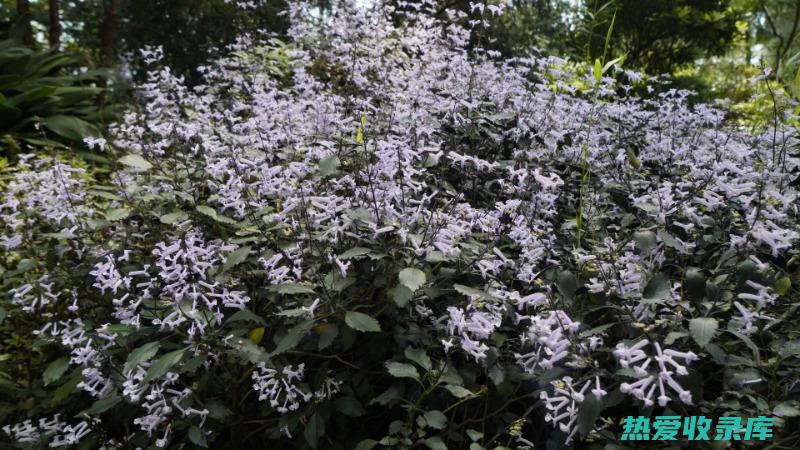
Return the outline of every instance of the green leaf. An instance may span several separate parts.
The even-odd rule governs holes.
[[[688,248],[669,233],[666,230],[660,229],[657,232],[658,238],[662,240],[666,246],[672,248],[681,254],[688,254],[689,252]]]
[[[267,288],[269,291],[276,292],[280,294],[288,295],[299,294],[315,294],[314,290],[311,286],[303,284],[293,283],[285,283],[287,284],[273,285]]]
[[[393,377],[400,378],[411,378],[419,381],[419,375],[416,368],[411,364],[396,362],[387,362],[385,365],[388,371]]]
[[[0,324],[2,324],[7,316],[7,312],[5,308],[1,306],[0,307]]]
[[[473,429],[469,429],[465,431],[469,437],[471,441],[475,442],[483,438],[484,434],[484,433],[477,431]]]
[[[463,398],[474,395],[471,391],[461,386],[453,384],[447,384],[442,387],[445,389],[456,398]]]
[[[368,332],[380,332],[381,330],[379,322],[375,319],[365,314],[353,311],[347,311],[345,317],[346,324],[351,328],[357,331]]]
[[[241,247],[227,255],[225,262],[222,268],[222,273],[226,272],[232,268],[246,259],[250,252],[252,247],[248,246],[243,246],[245,247]]]
[[[428,426],[435,429],[444,429],[447,423],[447,419],[445,415],[441,411],[435,410],[429,410],[431,411],[426,411],[423,415]]]
[[[208,444],[205,436],[203,432],[196,426],[192,425],[188,432],[188,436],[191,442],[198,446],[205,448],[208,448]]]
[[[426,276],[424,272],[418,269],[414,268],[406,268],[401,270],[398,276],[400,283],[411,291],[413,292],[420,288],[426,281]]]
[[[361,247],[355,247],[346,251],[338,256],[339,260],[344,260],[351,259],[366,255],[372,251],[370,249]]]
[[[687,269],[684,282],[685,290],[690,298],[696,301],[702,300],[706,291],[706,279],[702,272],[697,268],[692,267]]]
[[[413,292],[405,286],[401,285],[397,285],[388,291],[389,296],[395,303],[398,307],[403,308],[407,306],[410,301],[413,297]]]
[[[185,220],[188,218],[188,214],[183,211],[176,211],[171,213],[165,214],[159,217],[160,221],[165,224],[174,224]]]
[[[328,326],[320,326],[315,329],[320,337],[318,343],[318,349],[322,350],[330,346],[339,333],[339,329],[337,325],[333,324],[323,324]]]
[[[647,255],[657,246],[657,242],[656,235],[653,231],[646,230],[634,232],[633,237],[636,246],[640,251],[641,255]]]
[[[393,384],[384,392],[371,400],[370,399],[369,405],[376,404],[383,405],[387,405],[395,400],[401,399],[404,392],[402,384]]]
[[[93,136],[100,136],[101,134],[95,126],[88,122],[74,116],[62,115],[54,115],[40,118],[42,124],[51,131],[67,139],[75,141],[82,141],[83,138]]]
[[[347,416],[352,417],[358,417],[364,415],[366,412],[362,405],[356,398],[349,396],[345,396],[339,398],[334,401],[334,406],[338,411]]]
[[[441,438],[437,436],[425,439],[424,443],[429,449],[434,450],[447,450],[447,447]]]
[[[107,411],[122,401],[122,398],[114,393],[101,398],[93,403],[88,409],[84,410],[81,414],[85,414],[90,416],[94,416],[99,415]]]
[[[62,357],[50,363],[47,367],[43,373],[43,381],[45,386],[50,384],[60,379],[69,367],[69,363],[70,359],[67,357]]]
[[[372,439],[366,439],[361,441],[356,445],[356,446],[354,450],[370,450],[374,448],[378,443],[379,442]]]
[[[248,338],[253,344],[258,345],[262,341],[265,331],[265,326],[255,328],[248,333]]]
[[[144,379],[142,381],[144,384],[162,377],[176,364],[182,359],[185,349],[180,349],[163,355],[148,369]]]
[[[593,73],[596,85],[597,84],[599,84],[602,80],[602,64],[599,58],[596,58],[594,62]]]
[[[76,375],[67,380],[67,381],[54,391],[50,403],[51,406],[55,406],[71,394],[78,391],[77,386],[83,379],[81,374],[76,374]]]
[[[711,340],[714,336],[718,328],[718,323],[716,319],[710,318],[697,318],[690,320],[689,328],[692,337],[700,347],[705,347]]]
[[[730,330],[726,330],[731,334],[735,336],[740,340],[746,344],[751,351],[753,355],[754,361],[758,364],[760,364],[760,351],[758,346],[747,336],[738,332]]]
[[[264,325],[265,321],[260,317],[256,315],[252,312],[248,310],[240,310],[235,313],[228,318],[225,323],[228,324],[242,321],[243,322],[251,322],[260,324]]]
[[[584,401],[580,403],[577,420],[578,424],[578,427],[582,437],[586,437],[593,429],[602,409],[602,400],[591,394],[587,394],[584,399]]]
[[[559,293],[563,296],[568,299],[573,299],[577,290],[577,279],[575,275],[569,271],[562,271],[558,274],[557,283],[557,289]]]
[[[124,165],[143,170],[148,170],[152,168],[152,164],[145,160],[141,155],[137,154],[129,154],[119,159],[119,162]]]
[[[779,279],[775,282],[774,289],[778,295],[782,295],[788,292],[791,287],[791,279],[788,277],[784,277]]]
[[[276,348],[269,356],[276,356],[294,348],[298,345],[312,327],[314,321],[308,320],[299,323],[288,330],[285,336],[282,337],[280,341],[278,341]]]
[[[422,367],[427,370],[431,370],[432,366],[432,363],[430,359],[426,354],[424,350],[420,349],[415,349],[411,347],[407,347],[404,351],[404,355],[410,360],[416,363]]]
[[[652,304],[662,303],[671,298],[671,283],[668,277],[662,273],[658,273],[651,279],[645,287],[643,293],[643,303]]]
[[[775,406],[773,410],[773,415],[780,417],[795,417],[800,416],[800,403],[795,400],[789,400],[781,403]]]
[[[211,218],[218,222],[228,224],[236,224],[237,222],[223,215],[218,214],[216,210],[210,206],[204,205],[200,205],[195,208],[198,212]]]
[[[453,287],[456,291],[468,297],[473,297],[477,298],[490,299],[493,297],[485,292],[481,290],[459,284],[454,284]]]
[[[111,221],[115,221],[123,219],[130,215],[130,210],[126,208],[113,208],[115,209],[110,209],[105,212],[105,216],[107,220]]]
[[[321,177],[325,178],[334,174],[338,171],[340,160],[336,154],[332,154],[320,160],[319,165],[319,172]]]
[[[156,341],[149,342],[131,351],[127,359],[123,368],[123,373],[125,374],[134,370],[141,363],[149,360],[155,356],[160,346],[160,342]]]
[[[626,155],[628,160],[633,168],[638,169],[642,168],[641,167],[641,163],[633,148],[629,146],[626,149]]]
[[[311,416],[305,427],[304,436],[311,447],[315,449],[318,447],[319,439],[325,435],[325,421],[317,412]]]

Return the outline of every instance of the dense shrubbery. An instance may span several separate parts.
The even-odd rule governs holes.
[[[686,104],[687,91],[670,91],[645,101],[616,79],[637,80],[638,76],[611,68],[583,77],[554,59],[497,60],[492,52],[464,50],[472,30],[437,23],[422,10],[397,29],[384,15],[341,5],[334,16],[320,24],[301,6],[292,9],[291,46],[241,37],[228,57],[202,69],[207,84],[190,91],[166,67],[156,68],[141,89],[142,106],[113,128],[109,152],[122,151],[119,165],[107,180],[96,181],[56,158],[27,156],[6,178],[2,204],[2,288],[10,293],[3,310],[5,332],[34,333],[31,354],[2,361],[5,433],[24,447],[80,443],[85,448],[209,446],[215,448],[540,448],[591,447],[619,448],[620,417],[630,414],[778,416],[777,439],[789,446],[799,440],[790,424],[800,412],[800,342],[797,335],[797,139],[781,111],[763,132],[752,136],[726,124],[723,111]]]
[[[107,74],[101,70],[79,70],[80,58],[77,54],[35,51],[12,39],[0,41],[0,138],[0,155],[6,157],[27,151],[28,146],[54,146],[68,149],[68,145],[79,146],[83,138],[89,136],[97,137],[102,134],[98,126],[103,119],[103,108],[98,106],[99,96],[105,91],[99,86]]]

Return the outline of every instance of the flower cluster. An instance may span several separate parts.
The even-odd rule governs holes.
[[[10,323],[33,336],[36,354],[47,360],[40,385],[69,398],[69,404],[51,405],[48,400],[32,411],[50,418],[53,407],[104,419],[71,428],[53,418],[36,425],[20,410],[4,432],[21,443],[52,432],[61,443],[90,438],[109,446],[207,446],[351,447],[355,441],[394,448],[439,447],[447,440],[485,444],[497,438],[535,449],[548,444],[535,427],[547,422],[563,432],[569,444],[585,437],[575,424],[588,395],[605,418],[612,400],[633,408],[668,408],[673,401],[706,409],[710,398],[738,395],[711,383],[691,393],[686,375],[724,369],[751,379],[771,379],[780,388],[747,392],[759,406],[777,407],[798,389],[793,379],[752,360],[748,335],[759,333],[762,354],[781,351],[778,365],[796,358],[796,344],[785,337],[794,324],[787,296],[796,294],[798,221],[796,175],[800,168],[791,116],[775,118],[769,129],[747,132],[726,121],[724,110],[690,103],[690,92],[658,86],[639,89],[642,76],[610,66],[599,80],[568,61],[551,57],[504,58],[482,48],[482,30],[501,8],[476,4],[468,11],[439,11],[441,5],[427,0],[398,7],[337,2],[322,18],[309,3],[293,1],[286,13],[292,22],[287,42],[260,35],[240,36],[219,59],[199,69],[206,82],[191,88],[158,62],[160,51],[146,48],[142,55],[156,67],[136,92],[141,105],[112,126],[107,141],[87,140],[121,163],[95,177],[55,158],[26,155],[4,178],[0,211],[0,274]],[[529,405],[543,385],[541,408]],[[236,2],[249,9],[259,2]]]

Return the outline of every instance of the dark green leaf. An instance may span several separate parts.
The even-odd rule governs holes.
[[[44,385],[48,385],[60,379],[69,367],[69,363],[70,359],[67,357],[62,357],[50,363],[45,370],[43,374],[43,379]]]
[[[347,311],[345,317],[346,324],[351,328],[357,331],[368,332],[380,332],[381,330],[379,322],[375,319],[363,313],[352,311]]]

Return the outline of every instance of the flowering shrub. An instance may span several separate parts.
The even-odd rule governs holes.
[[[201,69],[207,83],[190,91],[165,67],[156,67],[141,89],[142,104],[112,128],[113,142],[92,139],[89,144],[123,152],[111,174],[93,178],[54,157],[25,157],[7,177],[1,204],[6,323],[17,333],[32,331],[34,365],[10,361],[24,377],[4,379],[2,387],[20,401],[6,416],[5,436],[23,446],[268,448],[470,448],[568,448],[584,441],[619,449],[620,420],[625,414],[775,415],[783,444],[798,438],[787,423],[799,414],[800,342],[797,338],[797,138],[783,115],[761,133],[747,133],[725,124],[723,111],[686,104],[689,92],[669,91],[649,99],[635,97],[622,79],[637,80],[639,75],[612,68],[583,76],[555,58],[499,60],[493,52],[465,49],[471,38],[480,38],[484,18],[500,11],[474,4],[471,17],[455,12],[446,24],[433,19],[427,3],[398,26],[387,8],[369,11],[344,4],[322,22],[302,3],[291,8],[291,45],[245,35],[225,59]]]

